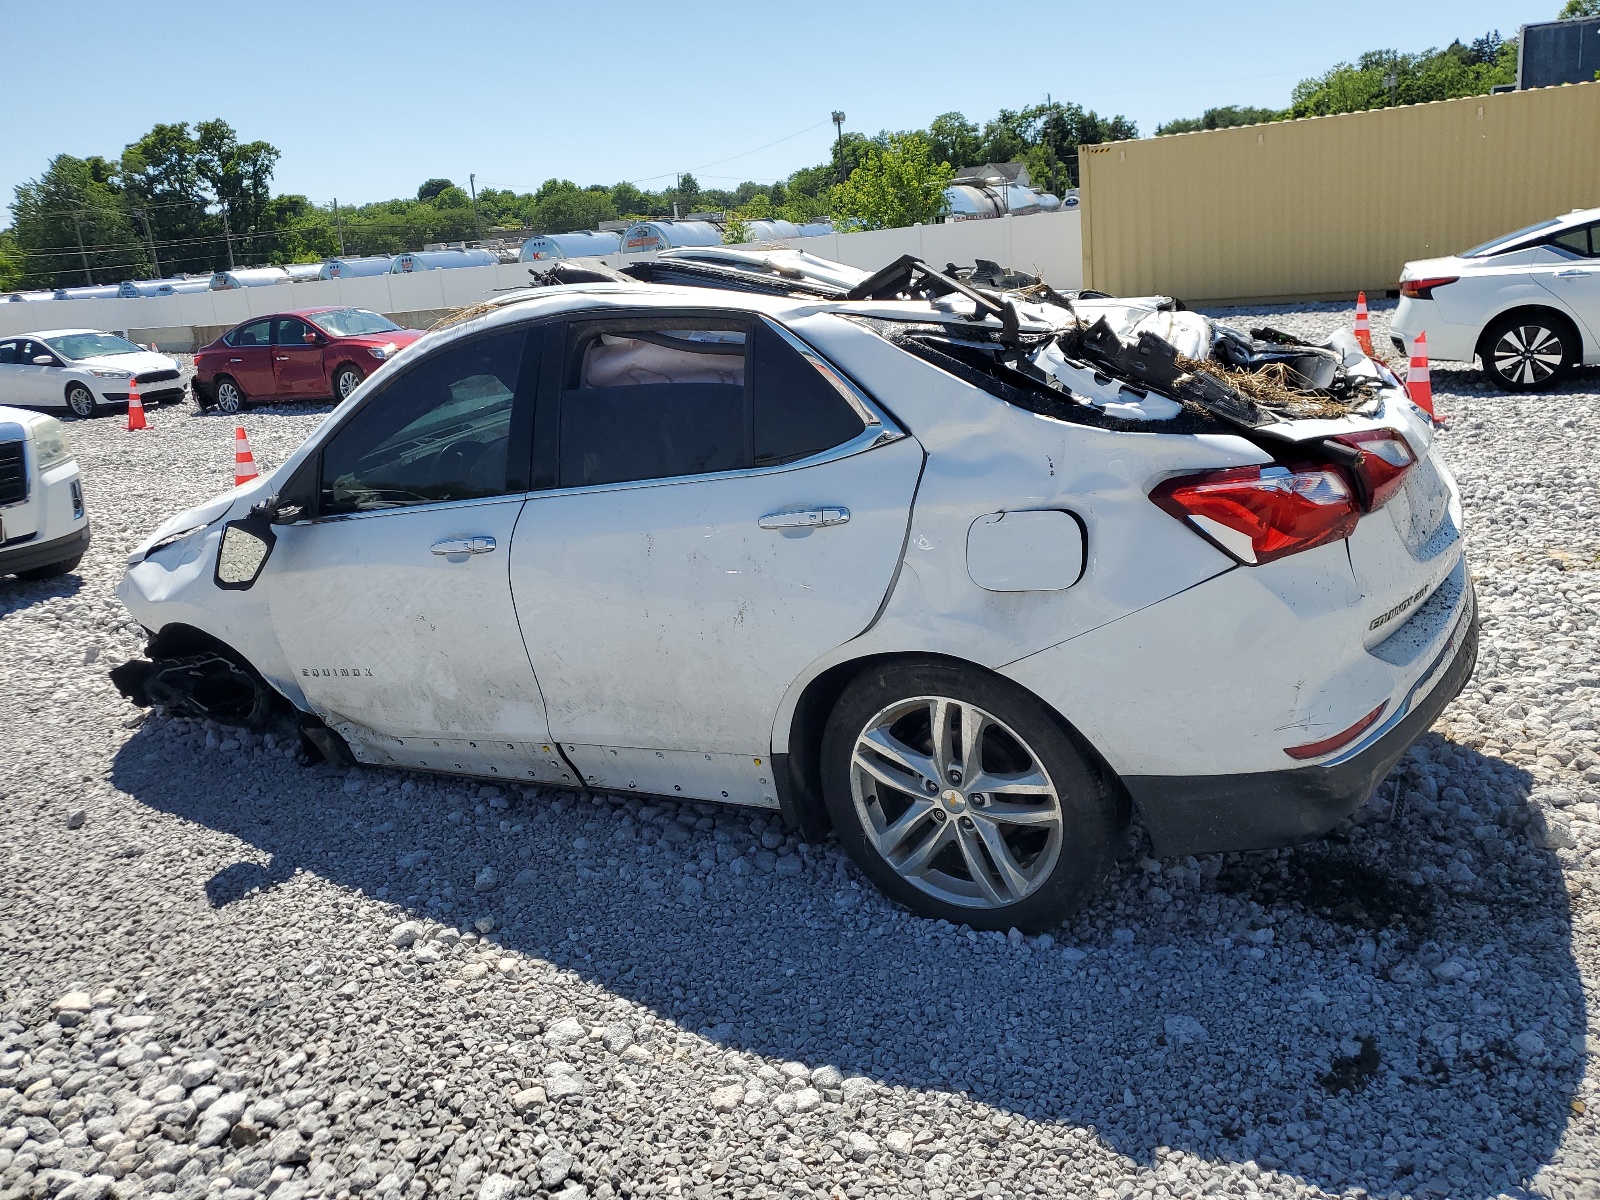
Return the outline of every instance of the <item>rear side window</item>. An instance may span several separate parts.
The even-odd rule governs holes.
[[[226,340],[233,346],[243,348],[270,346],[271,320],[260,320],[238,327]]]
[[[753,353],[753,444],[755,466],[772,466],[799,460],[849,441],[861,433],[866,424],[841,390],[845,385],[830,378],[771,328],[760,322],[755,327]]]
[[[1595,226],[1591,225],[1570,230],[1550,239],[1552,244],[1585,257],[1600,257],[1600,245],[1596,244],[1597,236],[1600,232]]]
[[[18,361],[18,342],[5,342],[0,344],[0,364],[15,365]]]
[[[746,384],[748,375],[746,331],[741,327],[677,327],[657,322],[578,327],[571,335],[560,404],[559,481],[561,487],[587,486],[735,470],[748,465]]]

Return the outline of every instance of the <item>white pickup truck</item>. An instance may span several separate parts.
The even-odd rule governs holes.
[[[90,544],[90,530],[78,468],[65,427],[52,416],[0,405],[0,577],[13,575],[29,580],[51,578],[74,570]]]

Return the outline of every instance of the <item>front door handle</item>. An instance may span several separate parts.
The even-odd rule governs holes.
[[[1573,268],[1560,271],[1556,273],[1554,277],[1559,279],[1578,278],[1584,278],[1589,276],[1591,272],[1587,270]]]
[[[849,522],[850,511],[842,507],[825,507],[813,509],[787,511],[769,514],[758,519],[758,525],[764,529],[813,528],[840,525]]]
[[[440,556],[482,554],[492,552],[497,548],[496,539],[487,535],[468,538],[443,540],[435,543],[431,546],[432,553]]]
[[[276,361],[290,361],[290,356],[284,355],[282,356],[276,356]]]
[[[229,361],[230,364],[240,363],[244,360],[241,358],[231,358]]]

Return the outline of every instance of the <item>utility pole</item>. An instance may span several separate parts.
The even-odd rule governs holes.
[[[477,240],[481,243],[482,239],[482,233],[475,188],[475,174],[469,174],[469,185],[474,215],[474,226]]]
[[[340,219],[339,208],[336,196],[333,201],[333,211],[336,227],[340,256],[342,257],[346,254],[342,233],[342,226]]]
[[[229,271],[236,270],[226,203],[219,197],[218,202],[224,227],[229,263]]]
[[[842,151],[842,126],[847,116],[843,111],[834,110],[831,114],[831,119],[836,127],[836,151],[835,156],[839,171],[842,173],[843,166]]]
[[[150,247],[154,272],[154,278],[160,278],[161,270],[147,210],[140,209],[137,214],[144,223]]]
[[[94,286],[94,277],[88,261],[82,237],[80,218],[78,212],[74,210],[73,217],[80,253],[87,282],[90,286]]]

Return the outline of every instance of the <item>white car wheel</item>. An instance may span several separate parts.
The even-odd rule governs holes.
[[[66,394],[67,407],[74,417],[81,419],[88,419],[98,414],[99,408],[98,401],[89,387],[81,383],[77,383],[70,386]]]
[[[1484,333],[1480,351],[1486,374],[1499,389],[1509,391],[1534,391],[1553,386],[1566,374],[1574,358],[1572,332],[1556,319],[1536,314],[1513,314],[1494,323]]]
[[[334,390],[336,398],[341,401],[347,398],[360,384],[363,380],[363,375],[356,367],[347,365],[341,368],[334,377]]]

